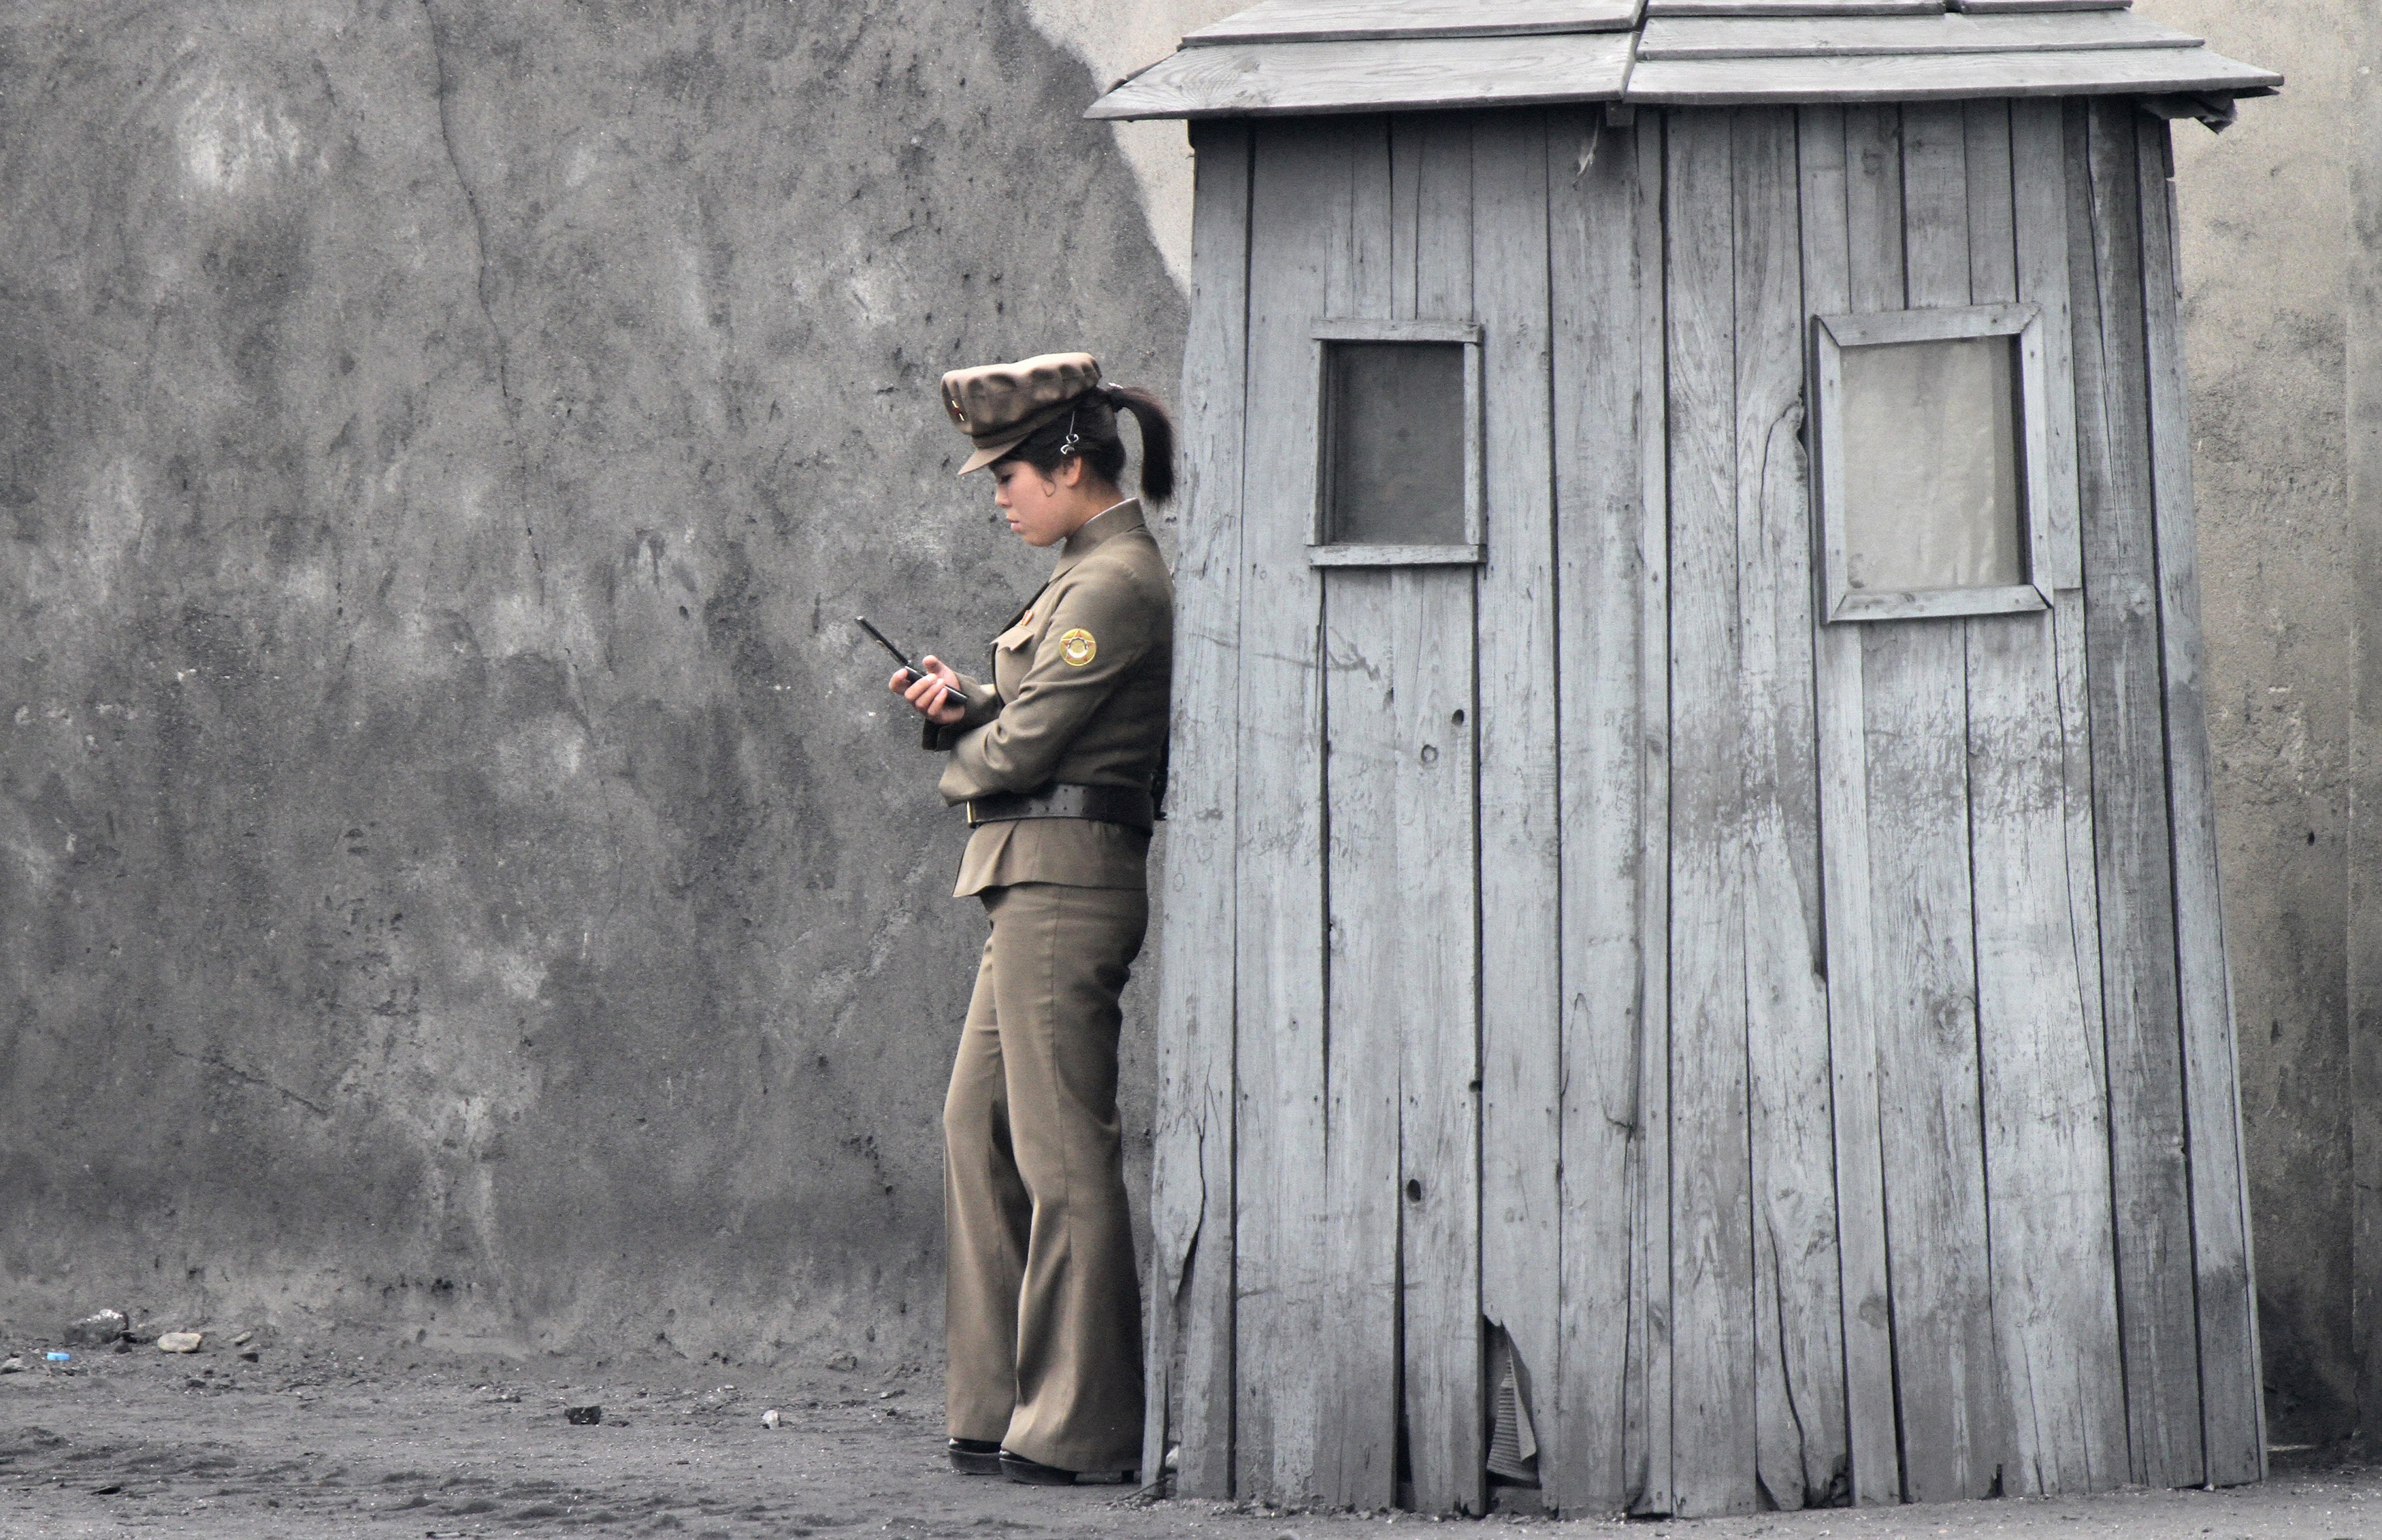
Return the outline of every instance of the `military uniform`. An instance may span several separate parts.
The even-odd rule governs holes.
[[[927,745],[951,754],[939,788],[973,824],[955,893],[980,898],[990,922],[945,1105],[950,1435],[956,1440],[982,1440],[1064,1473],[1129,1472],[1138,1461],[1143,1410],[1139,1300],[1116,1101],[1120,996],[1145,937],[1151,788],[1166,742],[1173,642],[1173,584],[1136,500],[1103,510],[1065,541],[1050,582],[994,641],[989,680],[960,679],[961,721],[927,728]]]

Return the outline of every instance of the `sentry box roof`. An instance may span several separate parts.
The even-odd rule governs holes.
[[[1090,118],[1206,118],[1508,106],[1570,102],[1691,105],[2134,94],[2174,116],[2196,116],[2216,128],[2230,120],[2234,98],[2273,93],[2283,77],[2216,54],[2195,36],[2132,15],[2124,0],[1261,0],[1261,4],[1185,36],[1176,52],[1116,86],[1087,109]]]

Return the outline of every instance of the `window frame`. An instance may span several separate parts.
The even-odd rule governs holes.
[[[1811,319],[1812,479],[1823,623],[2030,613],[2051,608],[2051,530],[2049,370],[2043,308],[2032,302],[1816,316]],[[1836,441],[1844,412],[1842,355],[1849,348],[1908,343],[1965,340],[1996,336],[2016,337],[2021,538],[2026,580],[2017,584],[1933,590],[1862,591],[1851,589],[1843,518],[1846,498],[1844,458]]]
[[[1314,434],[1314,496],[1307,544],[1309,564],[1317,567],[1477,566],[1485,560],[1485,458],[1483,443],[1482,326],[1469,322],[1323,318],[1313,323]],[[1330,376],[1331,345],[1337,343],[1433,343],[1463,346],[1464,539],[1456,544],[1366,544],[1330,541],[1331,480],[1335,432]]]

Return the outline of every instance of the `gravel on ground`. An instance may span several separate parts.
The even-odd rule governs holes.
[[[1316,1513],[1151,1496],[1117,1487],[1038,1488],[953,1473],[942,1460],[939,1384],[918,1367],[787,1372],[644,1362],[364,1354],[258,1340],[241,1350],[212,1333],[196,1354],[78,1350],[67,1364],[49,1364],[41,1347],[13,1349],[26,1367],[0,1376],[0,1537],[173,1536],[216,1540],[664,1534],[697,1540],[1110,1537],[1198,1536],[1200,1540],[1342,1540],[1460,1522],[1407,1513]],[[2260,1486],[2212,1492],[2124,1489],[2092,1497],[1754,1515],[1698,1521],[1598,1517],[1555,1522],[1537,1513],[1500,1512],[1479,1523],[1502,1540],[1614,1529],[1634,1540],[2111,1536],[2138,1540],[2382,1540],[2382,1468],[2321,1450],[2278,1455],[2275,1477]],[[602,1406],[594,1425],[566,1423],[567,1407]]]

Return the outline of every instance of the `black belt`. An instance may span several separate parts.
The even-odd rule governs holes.
[[[964,804],[967,822],[972,828],[988,823],[1029,819],[1074,818],[1117,824],[1149,831],[1155,821],[1155,804],[1149,790],[1136,787],[1062,783],[1030,794],[1003,793],[970,800]]]

